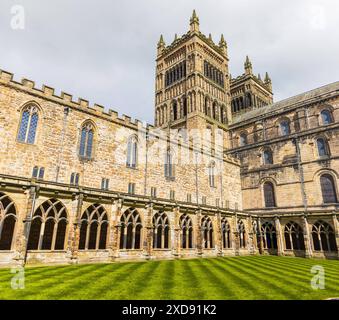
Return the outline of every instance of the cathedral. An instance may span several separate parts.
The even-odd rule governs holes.
[[[82,97],[75,101],[69,93],[56,94],[54,89],[45,85],[39,88],[29,79],[15,81],[11,73],[0,70],[0,138],[2,149],[0,164],[0,266],[59,264],[248,255],[274,255],[339,259],[339,204],[338,200],[339,164],[339,81],[274,103],[272,81],[267,71],[263,77],[254,74],[250,57],[245,58],[243,74],[233,78],[229,71],[228,46],[223,35],[218,42],[200,32],[199,18],[194,10],[191,17],[188,31],[167,45],[162,35],[157,45],[156,59],[154,125],[145,123],[96,104],[92,105]]]

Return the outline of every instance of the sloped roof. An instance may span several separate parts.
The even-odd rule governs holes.
[[[263,107],[254,109],[234,117],[232,124],[236,125],[244,121],[251,120],[264,115],[265,114],[274,113],[280,111],[283,109],[291,107],[291,106],[308,102],[315,98],[334,92],[339,92],[339,81],[332,83],[303,93],[280,101]]]

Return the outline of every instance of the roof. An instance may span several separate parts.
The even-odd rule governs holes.
[[[264,115],[277,112],[296,105],[310,102],[316,98],[328,94],[335,92],[339,92],[339,81],[332,83],[303,93],[280,101],[266,106],[249,111],[234,117],[232,124],[239,124],[242,122],[249,120],[253,120]]]

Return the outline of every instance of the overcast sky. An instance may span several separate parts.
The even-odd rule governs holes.
[[[54,87],[57,93],[64,91],[73,95],[75,99],[79,97],[89,100],[91,104],[97,103],[135,118],[153,123],[154,95],[154,84],[156,45],[162,32],[167,45],[173,41],[175,32],[181,35],[189,30],[189,19],[195,7],[200,20],[200,30],[207,35],[211,33],[214,41],[218,43],[222,32],[228,44],[230,63],[230,71],[233,77],[243,73],[243,65],[246,54],[250,56],[255,74],[268,71],[272,79],[275,101],[339,80],[339,1],[331,0],[207,0],[53,0],[0,0],[0,69],[15,73],[15,79],[19,80],[23,77],[33,80],[39,85],[44,84]],[[22,5],[25,10],[25,29],[12,29],[11,22],[12,18],[11,9],[12,5]]]

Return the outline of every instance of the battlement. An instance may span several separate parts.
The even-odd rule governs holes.
[[[119,116],[118,112],[112,109],[108,109],[101,105],[94,103],[92,106],[89,101],[83,98],[79,97],[77,101],[73,100],[73,95],[61,91],[61,95],[56,95],[56,90],[49,86],[43,84],[41,88],[36,87],[35,82],[29,79],[24,78],[19,81],[14,80],[14,74],[0,69],[0,85],[2,84],[13,88],[17,90],[21,90],[44,99],[48,99],[68,107],[88,112],[96,116],[103,117],[106,119],[136,130],[145,124],[141,120],[135,119],[134,120],[129,116],[123,114]],[[146,124],[146,128],[153,128],[152,124]]]

